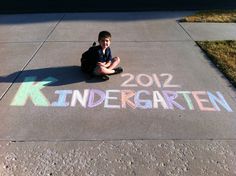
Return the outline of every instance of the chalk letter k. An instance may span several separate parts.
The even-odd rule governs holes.
[[[39,82],[35,82],[36,78],[36,77],[31,76],[33,77],[26,77],[24,80],[24,81],[19,88],[12,102],[11,103],[12,106],[24,106],[29,98],[30,98],[34,105],[37,106],[50,106],[50,103],[43,93],[42,94],[41,89],[45,87],[47,84],[52,83],[57,81],[57,79],[52,77],[49,77]]]

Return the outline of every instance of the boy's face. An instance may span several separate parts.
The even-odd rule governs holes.
[[[100,46],[101,44],[102,49],[105,49],[109,47],[111,43],[111,41],[110,37],[106,38],[101,38],[99,41]]]

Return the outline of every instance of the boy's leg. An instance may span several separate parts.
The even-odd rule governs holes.
[[[98,66],[94,69],[94,74],[97,75],[109,75],[117,73],[120,73],[124,70],[121,68],[116,68],[120,62],[120,58],[118,57],[114,57],[112,60],[112,61],[111,65],[107,68],[106,67]],[[116,70],[117,69],[119,70]]]
[[[99,76],[100,75],[104,75],[111,74],[115,73],[115,71],[111,69],[105,67],[99,66],[97,66],[94,71],[94,74]]]
[[[102,72],[103,69],[99,66],[98,66],[94,69],[93,74],[93,75],[98,76],[100,77],[101,75],[101,79],[107,81],[105,80],[109,80],[109,78],[106,74]]]
[[[120,62],[120,58],[118,57],[114,57],[112,60],[112,62],[110,66],[107,68],[112,70],[117,67]]]
[[[114,70],[116,72],[113,74],[118,74],[123,72],[123,68],[121,67],[117,67],[120,62],[120,58],[118,57],[114,57],[112,60],[112,62],[109,68],[110,69]]]

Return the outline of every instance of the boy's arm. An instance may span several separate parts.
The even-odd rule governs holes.
[[[98,62],[97,64],[98,66],[109,67],[111,65],[111,61],[107,61],[109,62]]]
[[[109,47],[107,51],[106,52],[107,57],[106,55],[107,59],[108,58],[107,62],[101,62],[102,58],[103,58],[103,54],[101,50],[98,50],[98,52],[97,55],[98,53],[98,57],[97,61],[98,59],[97,65],[100,66],[106,67],[106,68],[110,66],[112,62],[110,61],[112,60],[111,51]]]
[[[107,61],[109,62],[106,62],[104,66],[107,67],[109,67],[111,65],[111,61]]]
[[[112,59],[111,50],[109,47],[106,52],[108,53],[106,53],[107,61],[103,63],[105,63],[104,67],[108,68],[111,64],[112,63]]]
[[[103,62],[97,62],[97,65],[99,66],[103,66],[107,63]]]

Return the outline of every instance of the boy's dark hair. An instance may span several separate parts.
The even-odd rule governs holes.
[[[107,31],[101,31],[98,36],[98,41],[99,41],[103,38],[111,38],[111,33]]]

